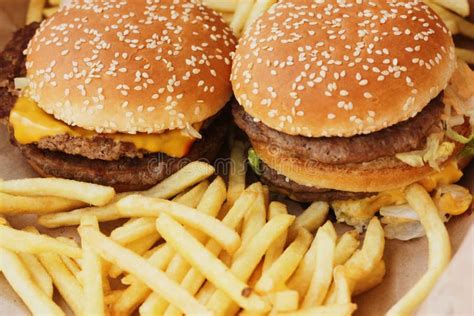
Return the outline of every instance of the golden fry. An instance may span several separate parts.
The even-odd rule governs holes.
[[[65,315],[63,311],[53,302],[51,298],[46,295],[34,282],[27,269],[17,255],[11,251],[0,247],[0,269],[8,282],[14,290],[34,315]]]
[[[237,278],[234,274],[228,272],[228,268],[181,226],[170,217],[164,214],[157,219],[157,228],[165,240],[173,246],[180,255],[184,257],[192,266],[196,268],[214,284],[225,290],[227,294],[241,306],[249,310],[262,311],[267,310],[267,305],[262,299],[255,294],[245,295],[248,291],[248,286]]]
[[[40,197],[20,196],[3,193],[0,193],[0,214],[14,215],[23,214],[43,214],[67,211],[79,208],[85,206],[84,202],[57,197]]]
[[[418,213],[421,222],[425,230],[428,241],[429,254],[428,265],[428,269],[418,282],[388,311],[387,315],[407,315],[412,314],[421,303],[428,295],[438,279],[450,261],[451,255],[451,247],[448,233],[445,226],[438,213],[436,206],[430,196],[423,187],[417,184],[413,184],[408,187],[405,192],[406,198],[410,206]]]
[[[87,226],[79,228],[85,238],[94,250],[98,252],[103,258],[118,266],[122,269],[134,275],[152,289],[180,308],[184,313],[192,315],[209,315],[210,312],[175,282],[171,280],[160,270],[154,267],[146,260],[129,250],[121,246],[90,226]]]
[[[78,258],[82,256],[82,252],[79,247],[70,245],[55,239],[46,235],[39,235],[24,231],[20,231],[0,224],[0,247],[4,247],[16,252],[24,252],[38,254],[46,252],[50,252],[59,254],[63,254],[70,257]]]
[[[112,201],[115,195],[115,191],[112,187],[108,187],[95,184],[88,183],[56,178],[35,178],[33,179],[25,179],[4,181],[0,181],[0,192],[17,195],[34,196],[46,196],[59,197],[74,200],[78,200],[96,206],[102,206]]]

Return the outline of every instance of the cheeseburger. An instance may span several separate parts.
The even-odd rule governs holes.
[[[213,160],[223,142],[228,123],[223,108],[233,95],[230,82],[231,58],[236,42],[234,36],[219,15],[196,1],[176,0],[138,1],[80,1],[61,10],[39,26],[31,25],[16,33],[2,56],[2,113],[8,114],[11,137],[31,165],[40,175],[75,179],[113,186],[120,191],[146,189],[191,161],[199,159]],[[21,91],[18,98],[14,95],[13,80]]]
[[[252,147],[249,152],[249,161],[264,182],[295,200],[306,202],[318,200],[331,201],[338,217],[352,217],[346,220],[357,225],[357,216],[367,221],[381,206],[401,202],[404,187],[415,182],[420,182],[431,191],[436,185],[457,182],[461,176],[459,157],[465,157],[472,148],[472,143],[464,148],[472,131],[474,112],[474,75],[467,65],[456,60],[451,34],[441,20],[428,6],[417,0],[362,1],[358,0],[286,0],[275,5],[249,28],[243,36],[236,51],[231,79],[238,104],[233,105],[233,115],[236,123],[248,136]]]

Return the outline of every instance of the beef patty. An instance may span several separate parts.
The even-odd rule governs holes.
[[[33,36],[40,24],[35,22],[15,32],[12,39],[7,44],[0,56],[0,120],[8,115],[16,100],[16,93],[14,83],[14,78],[18,77],[22,77],[26,76],[25,59],[23,52],[27,47],[28,43]]]
[[[289,135],[266,126],[262,122],[257,122],[235,101],[232,110],[235,122],[247,134],[250,139],[263,143],[267,143],[285,150],[290,156],[310,159],[327,164],[343,164],[367,162],[384,157],[392,157],[398,153],[407,152],[424,148],[428,136],[434,132],[441,130],[441,118],[444,108],[441,94],[428,104],[423,111],[413,118],[377,132],[345,138],[341,137],[326,137],[314,138]]]
[[[217,155],[225,139],[229,123],[229,115],[224,115],[215,120],[211,125],[202,131],[202,139],[197,141],[193,144],[189,153],[184,158],[173,158],[161,153],[143,155],[143,158],[122,158],[114,161],[92,160],[76,155],[72,155],[60,152],[40,149],[35,144],[23,145],[17,145],[35,171],[44,176],[67,178],[112,186],[119,192],[141,190],[147,189],[174,173],[192,161],[201,160],[211,163]]]

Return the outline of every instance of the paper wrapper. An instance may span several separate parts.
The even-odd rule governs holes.
[[[418,311],[418,315],[473,315],[474,311],[473,299],[474,267],[474,241],[473,216],[466,214],[451,220],[447,226],[449,231],[453,248],[453,259],[450,265],[428,298]],[[387,241],[384,257],[387,265],[387,272],[384,282],[376,288],[354,299],[359,307],[355,315],[380,315],[385,313],[420,277],[426,269],[428,256],[426,238],[406,242],[394,241]],[[9,143],[6,127],[0,125],[0,178],[7,179],[12,179],[37,176],[26,163],[18,150]],[[11,32],[23,24],[27,0],[0,0],[0,47],[2,47],[11,36]],[[16,315],[28,313],[20,299],[11,289],[1,274],[0,279],[0,315]],[[21,227],[34,223],[34,216],[19,218],[11,218],[12,224],[16,227]],[[70,235],[74,229],[57,229],[48,232],[57,235]],[[470,179],[463,179],[464,183],[474,184],[472,163],[469,169]]]

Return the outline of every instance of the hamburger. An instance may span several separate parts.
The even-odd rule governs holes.
[[[457,182],[462,175],[460,157],[465,157],[472,148],[471,137],[474,113],[474,74],[467,65],[457,60],[451,35],[441,19],[422,1],[289,0],[277,3],[245,32],[236,50],[231,79],[237,101],[232,110],[235,122],[250,140],[249,161],[260,178],[274,190],[298,201],[307,202],[322,200],[331,202],[338,218],[354,225],[367,223],[380,207],[404,202],[403,188],[418,181],[431,191],[436,185]]]
[[[236,42],[234,35],[218,14],[195,1],[163,0],[151,2],[144,1],[83,1],[64,8],[40,25],[31,25],[17,32],[2,56],[2,69],[1,112],[8,117],[11,140],[24,155],[29,163],[40,175],[67,178],[113,186],[120,191],[147,189],[191,161],[202,159],[210,161],[215,158],[223,142],[230,117],[223,109],[233,95],[230,82],[231,58]],[[13,89],[14,81],[21,92]]]

